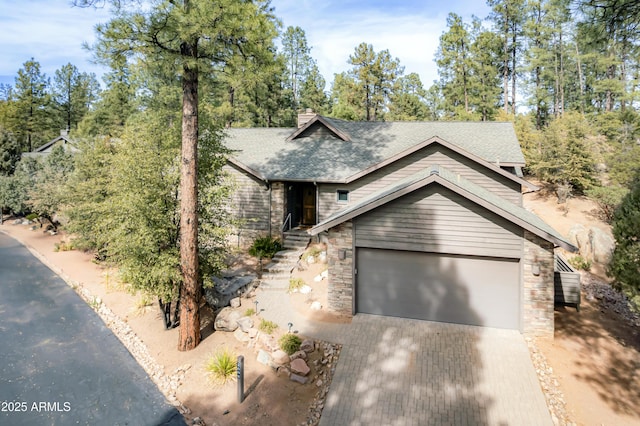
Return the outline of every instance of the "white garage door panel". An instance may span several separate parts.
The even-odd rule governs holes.
[[[358,312],[446,322],[515,329],[519,328],[520,307],[519,276],[519,263],[515,261],[459,256],[447,256],[442,254],[362,248],[357,248],[357,269],[356,308]]]

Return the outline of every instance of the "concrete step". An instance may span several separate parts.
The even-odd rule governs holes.
[[[284,290],[288,290],[289,286],[289,279],[264,279],[264,276],[258,288],[263,291]]]
[[[272,262],[267,265],[263,267],[263,272],[272,273],[285,273],[290,274],[291,271],[295,265],[295,263],[292,267],[288,262]]]
[[[282,280],[288,280],[291,276],[291,275],[290,271],[281,271],[279,272],[266,272],[262,274],[262,279],[265,280],[271,279]]]
[[[297,262],[302,254],[301,250],[282,250],[284,251],[277,252],[272,259],[272,261],[277,262],[290,262],[297,263]]]

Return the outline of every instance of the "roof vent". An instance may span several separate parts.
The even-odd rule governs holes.
[[[438,175],[439,175],[439,166],[432,166],[432,168],[430,174],[431,175],[435,174]]]
[[[300,128],[302,127],[317,115],[311,108],[307,108],[304,113],[299,113],[298,116],[297,123],[297,127]]]

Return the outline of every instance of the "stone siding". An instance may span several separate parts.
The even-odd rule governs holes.
[[[270,232],[272,237],[282,239],[282,233],[281,229],[285,218],[286,207],[286,197],[285,184],[282,182],[273,182],[271,185],[271,191],[270,208],[271,212],[270,219]]]
[[[552,338],[554,331],[554,249],[553,244],[525,230],[524,235],[524,250],[522,264],[523,298],[523,331],[525,335],[543,336]]]
[[[327,255],[328,265],[328,306],[329,310],[342,314],[351,316],[353,312],[353,259],[354,255],[353,248],[353,228],[351,220],[330,229],[328,233]],[[340,261],[340,253],[343,249],[345,253],[345,259]]]

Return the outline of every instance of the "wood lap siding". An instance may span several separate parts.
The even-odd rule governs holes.
[[[468,180],[517,205],[522,205],[522,199],[521,188],[519,184],[463,156],[440,145],[431,145],[346,185],[334,184],[327,184],[321,185],[319,192],[320,220],[323,220],[372,193],[379,190],[404,178],[419,172],[432,165],[439,165],[454,173],[457,173]],[[337,202],[336,192],[339,188],[349,190],[349,204]]]
[[[260,231],[269,231],[269,192],[265,185],[233,167],[228,165],[223,168],[232,178],[234,189],[231,202],[229,206],[234,213],[235,218],[241,221],[238,228]]]
[[[522,230],[508,221],[443,187],[437,185],[424,188],[371,211],[355,220],[356,246],[378,248],[507,258],[520,259],[522,252]]]

